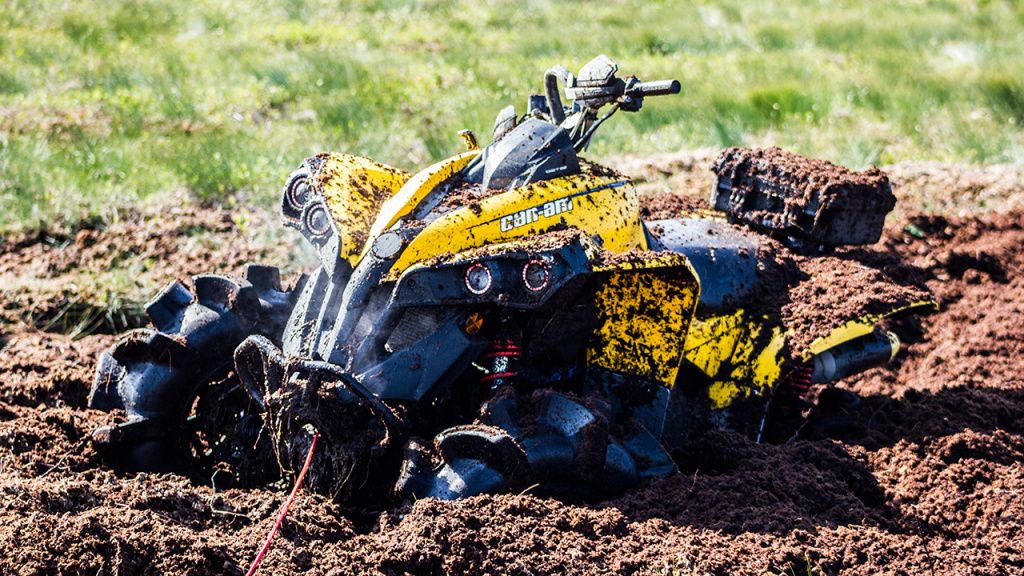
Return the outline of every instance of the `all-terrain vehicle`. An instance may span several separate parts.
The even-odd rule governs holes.
[[[468,150],[413,174],[361,157],[329,152],[307,159],[283,186],[282,222],[302,233],[319,256],[319,268],[283,289],[277,268],[249,265],[242,278],[206,274],[168,285],[146,308],[154,328],[130,332],[100,358],[89,404],[124,416],[93,434],[115,462],[134,469],[203,471],[220,484],[270,482],[294,468],[319,433],[321,446],[311,476],[316,488],[346,499],[360,495],[453,498],[532,486],[540,492],[598,497],[677,470],[672,450],[708,429],[734,429],[761,440],[773,435],[773,423],[797,412],[811,385],[829,383],[889,361],[900,349],[897,337],[878,326],[882,318],[930,306],[929,295],[869,264],[864,252],[840,247],[874,243],[895,200],[887,178],[877,171],[859,173],[780,151],[729,149],[714,166],[719,178],[709,204],[665,220],[643,221],[640,196],[628,177],[581,157],[598,128],[616,111],[638,112],[648,97],[679,93],[678,81],[645,82],[617,75],[617,65],[601,55],[575,75],[558,66],[544,74],[545,95],[530,97],[523,116],[508,107],[497,116],[491,144],[481,149],[470,132],[462,133]],[[851,292],[823,291],[815,282],[817,273],[848,276]]]

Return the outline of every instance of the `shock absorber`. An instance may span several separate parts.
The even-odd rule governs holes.
[[[516,323],[506,316],[500,319],[486,348],[481,358],[489,372],[481,377],[481,383],[492,392],[507,384],[514,384],[519,374],[520,364],[523,354],[521,330],[517,328]]]
[[[793,395],[801,399],[805,398],[811,387],[812,383],[812,377],[814,370],[814,365],[810,363],[805,363],[794,369],[789,378],[789,386]]]
[[[518,374],[519,365],[522,355],[522,348],[518,338],[491,339],[483,355],[488,364],[489,373],[481,377],[481,383],[485,384],[492,392],[506,384],[513,384]]]

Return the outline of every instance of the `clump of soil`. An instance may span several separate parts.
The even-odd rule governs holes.
[[[866,250],[845,249],[828,256],[813,256],[787,255],[785,259],[790,268],[786,274],[789,284],[782,291],[785,301],[779,311],[783,324],[792,331],[789,341],[792,351],[802,351],[817,338],[825,336],[833,329],[855,319],[886,313],[892,310],[930,301],[931,295],[920,271],[889,255]]]
[[[474,213],[478,215],[483,211],[480,202],[485,199],[505,192],[505,190],[495,189],[481,189],[480,185],[462,180],[455,183],[445,196],[440,204],[440,207],[447,210],[453,210],[465,207],[470,209]]]
[[[770,187],[764,193],[800,195],[802,200],[815,193],[822,199],[822,203],[839,200],[848,195],[876,197],[891,209],[896,203],[889,180],[885,173],[876,168],[858,172],[824,160],[806,157],[775,147],[754,149],[731,147],[721,153],[712,168],[720,180],[728,182],[731,188],[746,188],[753,193],[763,186]]]
[[[670,193],[663,193],[659,194],[648,194],[640,196],[640,215],[643,220],[648,221],[678,218],[709,209],[710,205],[705,199],[697,197]]]
[[[571,504],[525,494],[477,497],[450,503],[427,500],[381,512],[344,510],[318,495],[302,491],[261,569],[267,574],[428,573],[608,574],[705,573],[942,573],[1009,574],[1024,570],[1024,333],[1024,212],[976,217],[914,216],[891,224],[879,249],[895,262],[901,259],[924,271],[920,279],[938,298],[942,310],[917,322],[893,322],[907,347],[899,361],[843,384],[860,397],[860,405],[847,408],[845,425],[807,429],[796,442],[762,446],[733,433],[705,433],[674,454],[682,472],[599,504]],[[76,340],[23,324],[7,324],[0,343],[0,572],[24,574],[243,574],[287,493],[270,489],[217,491],[174,475],[118,474],[107,468],[86,437],[108,415],[83,408],[95,354],[111,342],[111,336],[95,335]],[[33,266],[28,257],[13,264],[12,250],[52,257],[52,248],[21,241],[4,246],[5,271]],[[167,268],[179,275],[203,271],[207,262],[170,258]]]

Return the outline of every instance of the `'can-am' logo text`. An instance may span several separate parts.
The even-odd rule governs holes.
[[[561,198],[505,216],[500,219],[500,230],[504,232],[536,222],[541,218],[548,218],[573,210],[573,203],[572,198]]]

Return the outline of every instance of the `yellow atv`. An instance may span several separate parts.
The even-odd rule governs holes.
[[[558,66],[545,73],[545,95],[531,96],[524,116],[508,107],[497,116],[491,144],[481,149],[472,133],[462,132],[468,150],[412,175],[359,156],[329,153],[307,159],[283,187],[283,223],[301,232],[319,254],[320,267],[285,290],[276,269],[250,265],[241,279],[209,274],[169,285],[147,307],[155,329],[132,331],[101,356],[89,404],[100,409],[122,409],[126,419],[93,435],[119,465],[148,470],[201,469],[219,484],[269,482],[301,460],[316,432],[323,447],[313,468],[317,488],[345,498],[358,495],[453,498],[534,486],[539,492],[601,496],[676,470],[672,450],[707,429],[735,429],[759,439],[771,435],[773,423],[799,411],[809,389],[890,361],[899,349],[898,339],[876,325],[884,317],[930,305],[929,296],[908,280],[891,278],[868,252],[835,248],[878,241],[884,217],[896,200],[881,173],[857,173],[776,150],[728,150],[715,166],[719,179],[709,208],[654,222],[641,220],[641,199],[628,177],[580,157],[599,126],[617,111],[638,112],[647,97],[679,93],[677,81],[646,82],[618,77],[615,63],[601,55],[575,75]],[[848,289],[824,288],[821,275],[847,280]],[[562,85],[572,105],[562,105]]]

